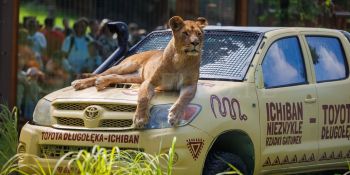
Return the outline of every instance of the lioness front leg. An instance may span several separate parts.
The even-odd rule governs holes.
[[[131,74],[139,69],[140,65],[129,60],[124,60],[123,62],[118,65],[112,67],[100,74],[85,74],[90,78],[81,79],[73,81],[71,84],[75,90],[79,90],[87,88],[95,85],[95,83],[96,79],[102,76],[104,76],[112,74],[116,74],[120,75],[127,74]],[[97,89],[104,89],[104,87],[100,87]],[[101,86],[105,84],[100,82]],[[109,85],[108,83],[107,87]]]
[[[104,89],[110,85],[112,84],[125,83],[140,83],[142,82],[142,78],[140,76],[136,71],[134,74],[120,75],[114,74],[102,76],[98,77],[95,82],[96,89],[99,91]]]
[[[97,77],[95,76],[93,77],[91,77],[89,78],[76,80],[71,83],[71,85],[75,90],[79,90],[84,89],[89,87],[94,86],[95,82]]]
[[[143,128],[148,122],[149,121],[148,110],[149,103],[152,98],[154,94],[154,91],[155,87],[147,80],[143,82],[140,87],[138,97],[138,102],[136,111],[133,119],[135,127],[138,128]]]
[[[179,120],[185,109],[195,95],[197,87],[197,85],[191,85],[181,88],[179,97],[172,107],[170,108],[168,118],[168,123],[172,125],[172,126],[176,126],[177,125]]]

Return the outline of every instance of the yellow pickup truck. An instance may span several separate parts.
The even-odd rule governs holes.
[[[150,123],[143,129],[134,129],[132,119],[136,107],[139,84],[117,84],[99,92],[93,87],[78,91],[68,87],[49,94],[39,101],[34,112],[33,120],[23,127],[20,137],[19,152],[37,155],[43,159],[39,161],[54,163],[67,152],[82,149],[88,149],[97,144],[106,147],[118,146],[122,149],[134,149],[153,154],[167,152],[171,146],[173,137],[177,137],[176,148],[176,159],[174,165],[174,175],[199,174],[210,175],[229,170],[229,166],[219,158],[222,158],[245,174],[274,174],[297,173],[335,169],[346,169],[350,156],[350,85],[349,72],[350,52],[349,33],[337,30],[313,28],[228,27],[207,26],[205,30],[205,41],[196,96],[186,109],[178,127],[171,127],[167,122],[168,110],[178,96],[178,92],[158,92],[151,101],[150,110]],[[96,72],[100,72],[130,55],[152,49],[163,49],[171,38],[171,30],[154,31],[127,52],[109,59]],[[22,163],[29,162],[25,158]]]

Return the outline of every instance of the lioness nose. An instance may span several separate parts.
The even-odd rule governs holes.
[[[199,43],[199,41],[197,40],[193,41],[190,43],[195,46],[197,46]]]

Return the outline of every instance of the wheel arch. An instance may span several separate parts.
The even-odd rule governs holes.
[[[253,143],[248,134],[243,131],[239,130],[229,130],[231,131],[226,131],[217,136],[213,141],[209,150],[207,154],[208,155],[210,151],[218,150],[232,153],[240,157],[246,165],[251,175],[254,171],[255,157],[254,147]]]

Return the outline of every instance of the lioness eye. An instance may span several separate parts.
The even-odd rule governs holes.
[[[184,35],[188,36],[189,35],[188,32],[183,32]]]
[[[202,33],[201,32],[197,32],[197,34],[199,37]]]

